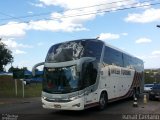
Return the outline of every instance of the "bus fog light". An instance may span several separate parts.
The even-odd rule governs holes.
[[[71,106],[73,107],[80,107],[80,103],[78,103],[73,105]]]

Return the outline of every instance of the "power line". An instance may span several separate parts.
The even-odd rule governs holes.
[[[95,14],[100,13],[112,12],[115,11],[113,12],[124,10],[137,8],[151,6],[155,5],[159,5],[160,3],[159,1],[159,3],[155,3],[147,5],[143,5],[128,7],[122,7],[124,8],[119,7],[115,7],[111,8],[108,10],[104,9],[100,11],[87,13],[79,14],[72,15],[68,16],[69,15],[65,16],[59,17],[53,19],[49,18],[50,19],[44,19],[47,20],[57,20],[63,18],[77,17],[82,16]],[[111,10],[112,9],[114,10]]]
[[[29,15],[16,17],[9,15],[8,15],[4,13],[0,12],[0,14],[2,14],[11,18],[6,18],[0,19],[2,22],[2,20],[6,20],[19,19],[20,20],[25,18],[36,17],[47,15],[51,14],[52,12],[41,13],[32,15]],[[119,1],[106,3],[95,5],[90,6],[82,7],[71,9],[69,9],[65,11],[60,11],[57,13],[62,13],[68,11],[77,10],[81,10],[82,9],[94,7],[98,6],[107,5],[118,3],[122,3],[126,1],[127,0],[121,0]],[[143,3],[147,2],[156,1],[154,0],[145,0],[147,1],[143,1]],[[137,2],[133,3],[136,4],[140,4]],[[119,7],[121,7],[120,5]],[[110,9],[112,9],[111,7]]]
[[[22,16],[16,17],[4,14],[5,13],[0,12],[0,14],[3,14],[10,17],[11,18],[6,18],[0,19],[1,21],[6,20],[19,19],[27,18],[34,17],[42,16],[51,14],[51,12],[42,13],[30,15]]]
[[[21,19],[16,17],[15,17],[4,13],[0,12],[1,15],[7,16],[13,19]],[[1,19],[0,18],[0,20],[1,20]]]
[[[109,9],[102,9],[98,10],[95,12],[86,13],[82,14],[78,14],[67,16],[65,16],[54,18],[55,19],[67,18],[72,17],[82,16],[94,14],[100,13],[113,12],[117,11],[130,9],[143,7],[152,6],[160,4],[160,2],[158,3],[154,3],[147,5],[148,4],[144,5],[146,4],[142,5],[136,6],[132,6],[138,4],[136,3],[127,5],[132,7],[124,7],[122,8],[121,6],[108,8]],[[48,19],[51,20],[53,19]],[[142,4],[144,3],[140,3]]]
[[[126,2],[126,0],[121,0],[119,1],[106,3],[95,5],[90,6],[82,7],[71,9],[65,10],[68,11],[73,10],[77,10],[87,8],[100,6],[108,4],[107,5],[123,2]],[[150,1],[152,0],[148,0]],[[128,1],[129,1],[130,0],[128,0]]]
[[[17,19],[21,18],[34,17],[45,15],[51,14],[52,12],[41,13],[32,15],[30,15],[15,17],[10,15],[0,12],[0,14],[10,17],[11,18],[7,18],[1,19],[0,20],[4,20]],[[111,4],[122,2],[125,2],[127,0],[121,0],[119,1],[106,3],[95,5],[83,7],[76,8],[70,9],[65,10],[67,11],[78,10],[82,9],[87,8],[93,7],[100,6],[108,4],[108,5]],[[57,11],[59,12],[57,13],[62,13],[66,11]]]
[[[149,4],[143,4],[143,3],[147,3],[145,2],[141,2],[141,3],[139,3],[143,5],[136,6],[132,6],[137,4],[138,3],[130,4],[127,5],[132,7],[122,7],[124,8],[120,7],[122,6],[109,8],[109,10],[104,9],[100,11],[88,13],[80,14],[78,14],[67,16],[58,17],[53,19],[49,18],[50,19],[43,19],[45,20],[55,20],[63,18],[77,17],[82,16],[95,14],[100,13],[112,12],[115,11],[113,12],[117,11],[121,11],[124,10],[137,8],[150,6],[159,5],[160,3],[160,2]],[[20,22],[23,23],[29,23],[32,21],[22,21],[24,22]],[[2,24],[0,25],[4,25],[6,24]],[[42,20],[42,19],[38,19],[41,20]]]

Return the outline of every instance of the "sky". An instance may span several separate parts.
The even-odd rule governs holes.
[[[50,47],[54,44],[66,41],[80,39],[91,38],[95,38],[99,37],[99,39],[104,41],[109,44],[113,46],[123,50],[143,60],[145,68],[160,68],[160,28],[155,26],[160,25],[160,0],[84,0],[86,1],[78,0],[0,0],[0,36],[2,40],[12,52],[14,59],[13,66],[21,68],[22,67],[27,67],[30,71],[35,64],[40,62],[44,62],[47,53]],[[10,64],[5,68],[7,69],[12,65]]]

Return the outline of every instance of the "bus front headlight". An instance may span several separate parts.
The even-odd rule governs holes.
[[[42,96],[42,99],[46,100],[47,97]]]
[[[83,94],[79,94],[79,95],[73,97],[69,97],[69,100],[73,101],[74,100],[81,98],[84,96],[84,92]]]
[[[75,100],[79,98],[79,96],[74,96],[76,97],[71,97],[70,99],[71,101]]]

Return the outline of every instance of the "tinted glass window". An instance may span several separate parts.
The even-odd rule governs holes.
[[[105,49],[104,58],[104,62],[107,64],[112,65],[113,64],[119,66],[123,66],[122,53],[116,50],[106,46]]]
[[[76,60],[81,58],[82,57],[95,57],[98,62],[100,60],[103,44],[104,43],[98,40],[78,40],[76,41],[71,41],[63,43],[57,44],[52,46],[48,52],[46,59],[46,62],[62,62]]]
[[[74,60],[78,59],[82,57],[84,53],[85,41],[70,41],[72,42],[68,42],[57,44],[52,46],[48,52],[46,59],[47,62],[62,62]]]
[[[76,70],[76,66],[70,66],[70,67],[54,68],[44,68],[44,74],[43,87],[43,91],[50,93],[67,93],[72,91],[76,91],[77,90],[81,87],[80,84],[81,81],[80,81],[78,72]]]
[[[84,86],[85,87],[87,87],[91,85],[95,84],[97,76],[97,72],[98,68],[97,62],[85,62],[84,64],[83,62],[82,69],[82,78]]]
[[[107,46],[105,48],[104,58],[103,59],[104,63],[111,65],[114,64],[118,66],[125,67],[129,67],[133,68],[138,72],[142,72],[144,67],[143,65],[143,61],[135,57],[133,57],[131,56],[116,50],[111,48]]]
[[[133,67],[134,65],[134,60],[132,60],[132,57],[128,55],[124,54],[123,55],[124,63],[124,67]]]
[[[124,63],[124,67],[131,67],[135,69],[136,71],[141,72],[143,71],[143,61],[142,61],[139,59],[135,57],[130,56],[125,54],[123,54]]]
[[[85,47],[85,52],[84,56],[93,57],[95,57],[97,61],[99,61],[101,56],[102,51],[103,43],[98,41],[88,41]]]

